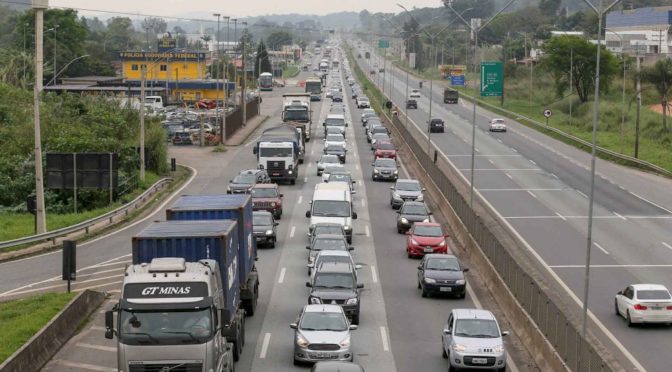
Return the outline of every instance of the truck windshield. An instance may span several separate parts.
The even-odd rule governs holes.
[[[329,217],[350,217],[350,203],[346,201],[317,200],[313,201],[312,208],[312,215],[316,216]]]
[[[304,108],[302,109],[287,109],[284,114],[284,115],[285,120],[290,120],[298,121],[303,120],[307,121],[308,119],[308,110]]]
[[[214,333],[211,308],[197,310],[153,311],[141,311],[121,310],[120,315],[120,341],[125,344],[135,345],[160,344],[170,345],[199,344],[208,341]]]
[[[292,148],[261,148],[260,151],[260,156],[263,157],[292,157],[292,152],[293,152]]]
[[[309,93],[321,93],[321,83],[320,81],[317,81],[313,82],[306,82],[305,89],[306,92]]]

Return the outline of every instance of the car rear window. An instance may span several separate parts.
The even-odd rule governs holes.
[[[637,299],[644,300],[671,300],[670,292],[663,290],[637,290]]]

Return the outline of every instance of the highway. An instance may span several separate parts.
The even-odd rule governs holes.
[[[509,119],[507,133],[488,133],[488,121],[496,115],[480,108],[477,112],[476,151],[474,185],[479,192],[520,235],[559,279],[575,302],[579,303],[583,297],[587,231],[588,195],[590,191],[590,155]],[[633,283],[661,283],[672,289],[672,195],[669,191],[672,185],[670,180],[598,159],[595,186],[595,200],[589,308],[599,322],[601,328],[627,358],[622,358],[623,365],[651,371],[668,370],[672,359],[667,352],[672,336],[668,326],[651,326],[628,328],[622,318],[615,315],[614,298],[616,292]],[[435,82],[432,94],[432,117],[440,117],[446,121],[446,133],[431,133],[432,146],[453,163],[468,180],[471,175],[472,104],[462,99],[458,105],[443,104],[443,85]],[[388,63],[384,79],[378,78],[378,68],[384,65],[379,55],[373,54],[371,59],[356,59],[364,72],[374,70],[381,87],[385,80],[385,91],[399,108],[405,111],[405,103],[407,74]],[[429,82],[425,80],[417,110],[408,110],[409,117],[426,132],[429,109]],[[419,88],[419,79],[410,74],[408,78],[408,91]]]
[[[396,215],[389,205],[389,183],[373,182],[370,178],[372,154],[359,119],[361,112],[346,98],[347,111],[352,123],[347,131],[348,151],[346,167],[357,181],[353,201],[359,218],[355,222],[353,245],[355,261],[363,265],[359,272],[360,281],[365,285],[362,295],[362,313],[359,329],[353,332],[354,359],[369,371],[435,371],[447,369],[447,362],[441,356],[440,333],[451,308],[459,307],[485,307],[499,313],[474,271],[468,274],[469,291],[466,299],[438,298],[422,298],[416,287],[416,272],[419,261],[407,259],[404,250],[405,236],[396,233],[395,222]],[[271,116],[248,140],[246,144],[221,153],[213,153],[210,149],[194,147],[170,147],[170,156],[195,170],[194,177],[171,198],[146,217],[124,228],[79,245],[77,261],[79,269],[74,291],[89,288],[107,291],[111,296],[82,331],[65,345],[43,370],[48,371],[116,371],[116,340],[104,339],[103,311],[109,309],[118,296],[124,266],[130,262],[131,237],[152,221],[165,219],[165,208],[171,205],[177,195],[212,194],[225,193],[225,185],[239,170],[257,167],[250,145],[262,130],[280,123],[281,93],[302,91],[295,83],[311,75],[303,71],[297,78],[287,80],[287,87],[263,93],[262,114]],[[307,145],[307,158],[300,171],[301,177],[294,186],[280,185],[284,196],[284,213],[278,229],[278,244],[276,249],[260,249],[257,265],[260,275],[260,297],[257,312],[246,320],[246,342],[243,354],[235,368],[242,371],[286,371],[307,370],[292,364],[293,331],[289,327],[308,298],[306,258],[308,220],[305,216],[315,184],[320,181],[316,174],[315,162],[321,154],[323,136],[320,125],[328,111],[329,100],[313,104],[313,129],[316,134]],[[1,264],[0,299],[65,289],[60,279],[61,254],[56,252]],[[514,334],[504,339],[509,353],[509,371],[534,370],[529,363],[529,357]],[[506,320],[500,318],[500,324],[506,329]],[[406,177],[406,170],[402,166],[400,173]],[[349,90],[344,83],[344,93]]]

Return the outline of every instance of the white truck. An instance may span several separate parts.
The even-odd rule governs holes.
[[[309,142],[311,138],[312,117],[311,102],[311,93],[287,93],[283,95],[283,105],[282,118],[283,122],[294,126],[302,132],[305,142]]]
[[[279,181],[288,181],[291,185],[295,184],[298,176],[299,164],[302,160],[304,155],[302,138],[300,132],[292,125],[283,124],[267,129],[263,132],[253,149],[253,153],[257,156],[258,166],[259,169],[265,169],[272,180]]]

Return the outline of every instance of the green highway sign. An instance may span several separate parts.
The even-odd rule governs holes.
[[[493,96],[498,97],[503,95],[503,64],[499,61],[481,61],[481,74],[480,85],[481,96]]]
[[[389,48],[389,42],[388,40],[380,39],[379,38],[379,42],[378,47],[381,48]]]

